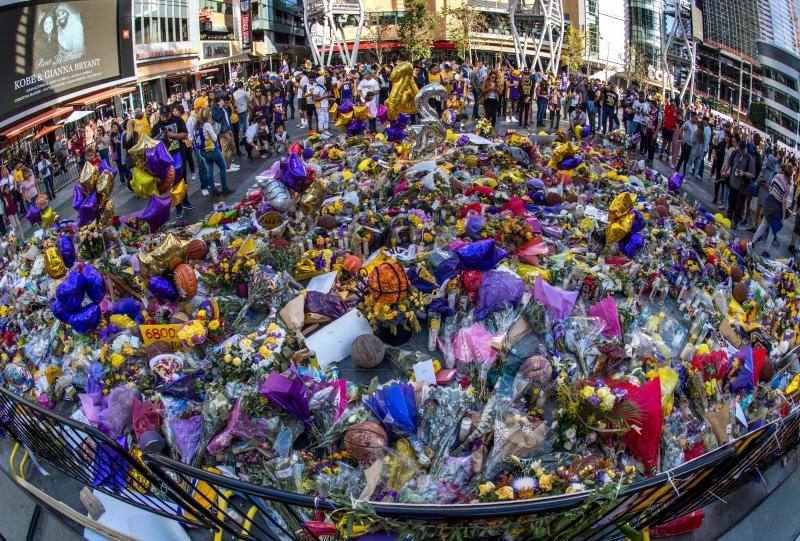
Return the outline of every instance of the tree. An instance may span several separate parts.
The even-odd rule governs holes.
[[[454,44],[461,58],[466,60],[470,54],[473,38],[472,40],[473,33],[485,31],[487,24],[486,18],[484,14],[471,7],[465,2],[457,7],[443,7],[442,14],[446,19],[448,24],[447,33],[448,37]]]
[[[568,25],[565,30],[562,46],[561,55],[561,64],[566,67],[569,73],[583,68],[586,64],[586,54],[588,42],[588,35],[582,30],[572,25]]]
[[[429,59],[432,55],[433,39],[431,34],[437,24],[428,11],[426,0],[405,0],[405,12],[399,22],[398,35],[405,48],[412,62]]]
[[[649,76],[650,58],[646,51],[636,44],[628,44],[624,70],[620,76],[639,88],[643,88]]]
[[[367,28],[367,41],[373,44],[373,52],[376,58],[377,64],[383,64],[383,54],[384,46],[390,33],[391,29],[389,25],[385,24],[384,19],[379,13],[368,13],[366,22]]]
[[[762,101],[757,101],[752,103],[748,115],[749,120],[752,125],[762,131],[766,131],[766,104]]]

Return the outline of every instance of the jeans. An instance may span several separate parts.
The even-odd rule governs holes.
[[[478,102],[480,95],[480,90],[476,89],[473,89],[473,96],[474,100],[473,104],[472,119],[476,121],[479,117],[479,108],[480,106]]]
[[[497,116],[498,112],[498,100],[495,98],[486,98],[484,102],[484,117],[489,119],[493,127],[496,125]]]
[[[294,94],[289,94],[286,100],[284,107],[284,111],[286,111],[289,116],[289,119],[295,119],[295,98]]]
[[[681,150],[680,156],[676,165],[676,171],[680,172],[684,177],[686,174],[686,170],[690,160],[692,146],[683,142]]]
[[[747,193],[747,186],[739,189],[731,187],[729,191],[729,200],[727,216],[731,221],[733,228],[740,222],[743,208]]]
[[[613,131],[614,108],[607,106],[603,106],[601,113],[601,131],[606,134],[609,131]]]
[[[519,101],[518,120],[518,127],[528,126],[531,105],[530,101],[525,101],[524,99]]]
[[[44,183],[46,192],[51,201],[55,198],[55,194],[53,182],[53,177],[52,173],[44,176]]]
[[[238,120],[239,128],[239,134],[244,135],[249,125],[248,122],[248,114],[246,110],[244,113],[239,113],[239,122]]]
[[[368,122],[369,124],[369,131],[372,133],[377,133],[377,120],[374,118],[370,118]]]
[[[219,148],[208,151],[201,151],[201,155],[205,162],[207,167],[206,182],[206,189],[210,190],[214,190],[214,178],[213,165],[217,165],[220,171],[220,183],[223,191],[228,189],[227,182],[227,165],[223,156]]]
[[[208,164],[205,159],[202,155],[199,150],[193,150],[195,161],[197,165],[197,174],[200,181],[202,189],[212,190],[214,189],[213,180],[210,184],[207,180]],[[211,187],[209,188],[209,184]]]
[[[690,155],[687,170],[687,176],[690,177],[694,176],[702,180],[703,171],[705,154],[702,150],[699,152],[694,152]]]
[[[537,127],[543,126],[545,121],[547,109],[547,100],[537,99]]]

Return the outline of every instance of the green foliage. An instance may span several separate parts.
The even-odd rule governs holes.
[[[462,59],[468,58],[472,43],[472,37],[474,33],[483,31],[486,27],[486,18],[484,14],[470,7],[466,2],[457,7],[446,7],[442,9],[442,16],[446,17],[448,21],[447,33],[449,40],[454,43],[459,54]]]
[[[408,56],[412,62],[429,59],[432,55],[433,40],[432,33],[436,25],[435,20],[428,11],[426,0],[405,0],[405,12],[399,23],[398,34]]]
[[[561,64],[567,68],[569,72],[578,71],[586,65],[586,54],[588,42],[588,36],[584,31],[572,25],[568,25],[565,31],[561,54]]]
[[[752,125],[760,130],[765,131],[766,129],[766,104],[762,101],[752,103],[749,111],[748,118]]]

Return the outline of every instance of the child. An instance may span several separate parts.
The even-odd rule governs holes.
[[[561,92],[558,88],[551,87],[551,94],[548,109],[549,107],[549,113],[550,129],[556,129],[559,127],[561,116]]]
[[[274,143],[276,151],[279,155],[285,153],[290,143],[287,132],[285,132],[283,124],[277,124],[275,127]]]
[[[456,113],[455,122],[458,126],[458,129],[461,130],[463,126],[463,122],[467,120],[467,116],[464,112],[464,108],[465,104],[463,99],[460,98],[455,90],[454,90],[448,98],[445,105],[446,109],[453,109]]]
[[[283,123],[284,119],[283,98],[279,89],[276,89],[273,94],[272,104],[273,114],[272,119],[274,127]]]

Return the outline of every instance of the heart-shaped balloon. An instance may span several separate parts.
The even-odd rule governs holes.
[[[148,281],[148,290],[155,296],[164,301],[175,301],[178,297],[178,292],[173,282],[161,276],[157,275],[158,276],[152,276]]]
[[[173,165],[173,159],[163,142],[161,142],[153,148],[146,151],[145,155],[146,161],[145,161],[148,171],[160,179],[165,179],[169,172],[170,167]]]
[[[174,186],[170,192],[172,199],[171,206],[176,206],[183,201],[187,193],[187,184],[185,180],[181,180],[178,184]]]
[[[65,310],[73,312],[81,306],[85,293],[85,280],[80,269],[75,268],[68,274],[66,278],[56,289],[56,299]]]
[[[87,161],[84,166],[80,174],[78,181],[83,190],[84,193],[88,194],[94,191],[98,173],[97,167],[90,162]]]
[[[153,195],[150,200],[147,206],[139,216],[139,219],[147,222],[150,226],[151,230],[155,230],[168,221],[170,212],[171,195],[163,198]]]
[[[112,225],[115,212],[115,204],[113,199],[108,199],[101,207],[99,216],[98,221],[101,226],[106,227]]]
[[[102,196],[102,198],[106,198],[110,196],[114,186],[114,180],[115,176],[108,171],[102,171],[98,177],[96,185],[96,192]]]
[[[97,192],[93,192],[84,201],[78,211],[78,219],[77,223],[80,228],[87,225],[93,221],[99,208],[99,197]]]
[[[61,304],[57,299],[53,304],[52,310],[54,315],[57,319],[63,323],[68,324],[72,314],[67,310]]]
[[[76,252],[73,240],[69,235],[63,234],[59,237],[58,244],[58,250],[67,268],[70,268],[74,265],[76,257]]]
[[[97,303],[101,301],[105,295],[106,291],[106,286],[105,281],[102,275],[94,265],[89,264],[84,267],[82,272],[84,279],[85,289],[86,293],[93,302]]]

